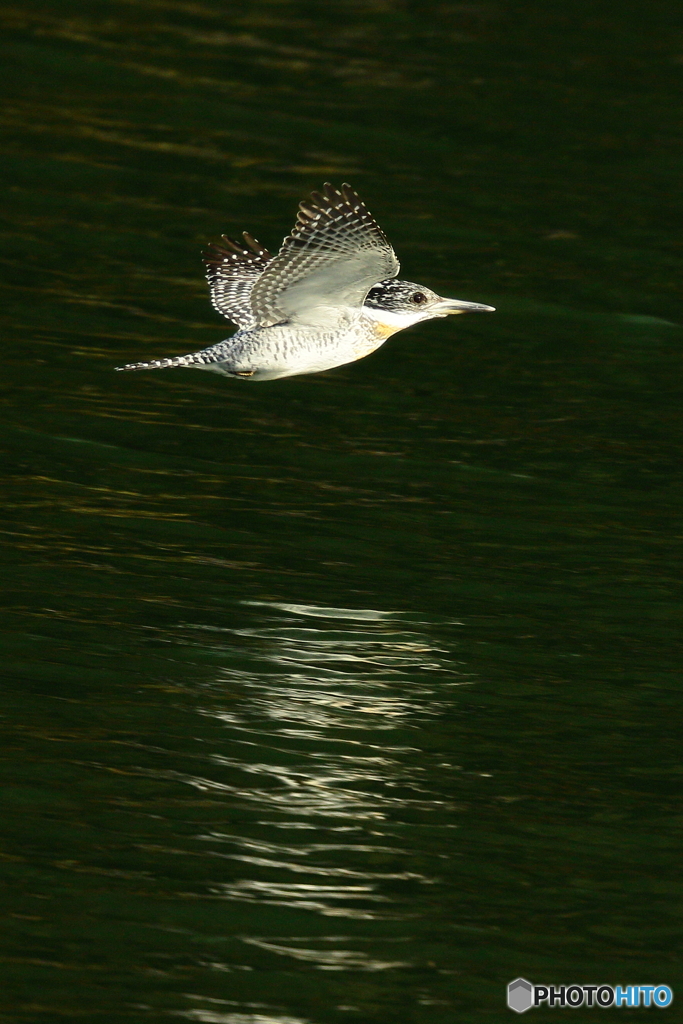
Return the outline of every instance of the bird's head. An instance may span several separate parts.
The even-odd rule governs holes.
[[[387,328],[392,327],[396,331],[425,320],[466,312],[493,312],[495,307],[461,300],[443,298],[429,288],[412,282],[395,279],[388,279],[373,286],[367,294],[364,304],[365,311]]]

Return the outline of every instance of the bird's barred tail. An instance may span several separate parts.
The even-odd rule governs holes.
[[[192,354],[182,356],[160,359],[147,362],[137,362],[115,367],[116,371],[133,371],[154,369],[192,366],[201,363],[207,362],[207,359],[199,358],[199,354]]]

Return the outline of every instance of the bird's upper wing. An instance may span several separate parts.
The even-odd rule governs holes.
[[[355,191],[346,183],[339,191],[326,182],[322,193],[314,192],[309,199],[301,203],[295,226],[278,253],[258,276],[251,289],[250,300],[254,316],[259,324],[267,326],[289,318],[311,322],[324,320],[324,307],[361,306],[369,290],[374,284],[398,274],[399,262],[385,235]]]
[[[257,326],[259,322],[255,315],[250,299],[250,295],[254,284],[273,257],[250,235],[244,231],[245,246],[225,235],[221,236],[224,244],[213,243],[203,257],[206,267],[206,274],[210,287],[211,301],[215,309],[241,329],[247,329]]]

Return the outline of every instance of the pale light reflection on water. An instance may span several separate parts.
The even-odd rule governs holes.
[[[239,650],[250,662],[248,669],[221,668],[211,692],[216,704],[203,704],[197,711],[224,724],[226,753],[211,753],[211,765],[232,772],[233,784],[187,774],[182,780],[201,790],[230,792],[234,799],[268,815],[255,821],[260,834],[216,829],[196,835],[207,856],[233,861],[244,866],[245,875],[209,887],[209,895],[232,902],[277,906],[350,921],[409,920],[416,912],[392,887],[399,883],[429,887],[438,881],[432,873],[404,869],[408,853],[396,830],[417,815],[437,819],[432,826],[445,825],[451,806],[426,779],[419,742],[421,725],[438,716],[452,687],[472,682],[410,617],[389,612],[258,602],[263,621],[245,628],[191,627],[185,633],[216,636],[215,648],[229,652],[232,665]],[[243,943],[324,970],[377,971],[411,966],[410,959],[395,954],[396,936],[373,940],[371,953],[359,948],[368,940],[346,935],[268,937],[243,934]],[[217,695],[231,693],[230,710],[226,711]],[[301,625],[301,616],[318,618],[319,626]],[[391,732],[398,733],[399,743],[391,743]]]
[[[202,1024],[311,1024],[303,1018],[259,1013],[236,1013],[232,1012],[224,1013],[208,1009],[196,1009],[188,1011],[176,1011],[174,1015],[193,1021],[198,1021]],[[230,1001],[216,1000],[211,1002],[223,1002],[227,1003]]]

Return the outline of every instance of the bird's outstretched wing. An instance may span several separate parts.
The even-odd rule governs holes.
[[[256,321],[263,327],[291,318],[301,321],[314,322],[325,319],[324,307],[361,306],[369,290],[374,284],[398,274],[399,262],[385,235],[357,194],[348,184],[342,185],[341,192],[326,182],[322,193],[316,192],[300,204],[296,225],[277,254],[256,278],[250,292],[250,302]]]
[[[241,329],[247,329],[257,326],[259,322],[254,312],[250,299],[250,295],[255,282],[272,259],[271,254],[250,234],[243,232],[244,244],[237,242],[225,235],[221,236],[223,244],[213,243],[203,257],[206,268],[206,276],[210,286],[211,302],[215,309]]]

